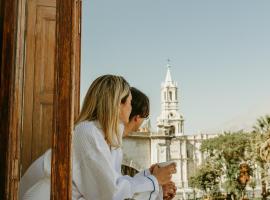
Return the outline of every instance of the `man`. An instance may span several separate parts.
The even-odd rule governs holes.
[[[124,137],[129,135],[128,134],[130,133],[138,130],[145,119],[148,118],[149,114],[149,108],[150,108],[149,104],[149,100],[147,96],[143,93],[137,89],[133,87],[131,87],[130,92],[131,90],[132,99],[131,103],[132,107],[132,109],[131,113],[129,117],[129,123],[125,124]]]
[[[139,90],[133,87],[131,87],[132,101],[131,100],[132,110],[129,118],[129,122],[125,125],[124,135],[122,136],[128,136],[129,133],[137,131],[140,127],[144,120],[144,119],[148,118],[150,109],[149,100],[147,96]],[[174,198],[173,197],[175,196],[176,192],[176,188],[175,183],[171,181],[170,183],[163,186],[162,185],[163,195],[163,199],[169,200]],[[158,165],[155,164],[150,167],[150,173],[153,173],[153,169]]]

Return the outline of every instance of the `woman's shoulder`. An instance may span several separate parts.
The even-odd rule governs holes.
[[[84,159],[84,158],[89,156],[89,153],[92,154],[95,152],[104,152],[109,153],[108,146],[105,140],[101,129],[100,129],[95,121],[84,121],[86,122],[81,122],[77,124],[74,130],[73,143],[73,153],[74,159],[78,161]]]
[[[94,130],[96,127],[94,121],[83,121],[75,125],[75,127],[74,131],[77,132],[85,130]]]
[[[85,140],[93,141],[97,141],[101,139],[103,134],[101,129],[99,128],[98,127],[96,122],[94,121],[84,121],[79,123],[75,126],[74,133],[74,139]]]

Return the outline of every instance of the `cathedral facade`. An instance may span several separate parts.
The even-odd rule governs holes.
[[[176,184],[177,188],[177,195],[174,199],[191,199],[198,195],[200,191],[196,191],[191,188],[188,181],[190,176],[194,174],[197,168],[206,157],[200,151],[200,146],[203,140],[217,136],[212,134],[204,134],[186,135],[184,131],[184,118],[179,109],[179,96],[177,83],[171,78],[170,65],[167,65],[167,72],[165,80],[161,85],[161,113],[157,120],[157,131],[153,132],[146,126],[141,129],[141,131],[130,134],[127,138],[124,139],[123,146],[124,157],[123,158],[123,165],[139,171],[143,169],[149,168],[151,164],[168,161],[175,161],[177,164],[177,173],[173,176],[173,180]]]

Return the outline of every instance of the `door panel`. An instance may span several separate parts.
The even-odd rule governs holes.
[[[37,8],[36,35],[35,63],[34,83],[34,87],[33,122],[32,147],[32,160],[37,158],[41,154],[49,148],[51,144],[52,130],[53,108],[53,97],[54,75],[55,47],[55,19],[56,9],[53,7],[49,7],[41,6]]]
[[[51,146],[53,111],[54,73],[55,59],[55,38],[56,16],[56,2],[49,0],[33,0],[28,2],[26,18],[27,19],[26,34],[26,56],[25,71],[24,94],[23,126],[22,141],[22,174],[32,162]]]

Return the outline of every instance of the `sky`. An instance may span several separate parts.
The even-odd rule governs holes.
[[[113,74],[120,75],[126,78],[131,86],[135,86],[149,96],[151,106],[150,117],[153,131],[156,130],[156,120],[160,113],[161,108],[160,99],[160,93],[161,83],[165,80],[167,60],[170,59],[172,79],[178,83],[179,109],[185,120],[185,134],[192,134],[202,132],[214,132],[237,126],[248,126],[255,123],[256,118],[270,112],[270,11],[270,0],[264,0],[132,0],[84,0],[82,14],[81,100],[82,101],[88,88],[94,79],[103,74]]]

